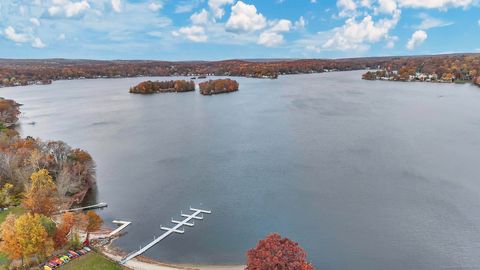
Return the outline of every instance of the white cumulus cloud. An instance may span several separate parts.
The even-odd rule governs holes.
[[[378,3],[379,3],[379,7],[375,9],[376,14],[377,13],[381,13],[392,14],[397,10],[397,4],[395,0],[379,0]]]
[[[177,31],[173,31],[172,34],[177,37],[183,37],[195,42],[205,42],[208,40],[208,36],[206,35],[205,30],[203,27],[194,25],[195,26],[186,27],[182,27]]]
[[[261,33],[257,42],[258,44],[263,45],[269,47],[273,47],[283,43],[284,39],[283,35],[274,32],[270,32],[266,31],[266,32]]]
[[[253,5],[246,4],[242,1],[238,1],[232,8],[232,13],[226,24],[227,30],[234,32],[251,32],[259,30],[265,28],[267,23],[265,18],[262,14],[257,12],[257,8]]]
[[[472,5],[476,1],[472,0],[398,0],[398,4],[403,7],[422,8],[432,8],[445,9],[449,7],[466,7]]]
[[[234,0],[209,0],[208,3],[209,6],[212,11],[214,16],[217,18],[221,18],[223,17],[225,13],[224,6],[235,3],[234,2]]]
[[[17,33],[15,29],[11,26],[9,26],[4,30],[4,34],[6,38],[13,41],[17,43],[22,43],[27,42],[30,40],[30,36],[26,34],[22,33]]]
[[[8,27],[4,29],[3,33],[6,38],[16,43],[24,43],[31,42],[32,47],[37,48],[42,48],[46,47],[46,46],[39,37],[34,37],[32,33],[20,33],[15,30],[13,26],[8,26]]]
[[[356,11],[357,7],[357,4],[352,0],[337,0],[337,6],[340,11],[339,16],[341,17],[345,17],[351,14]]]
[[[163,8],[163,4],[159,2],[151,2],[148,6],[149,10],[154,11],[152,12],[156,12]]]
[[[414,32],[411,37],[408,41],[406,47],[408,48],[406,49],[412,50],[416,47],[420,45],[426,40],[428,36],[426,32],[422,30],[418,30]]]
[[[53,17],[62,16],[64,16],[68,18],[78,17],[82,15],[86,10],[90,9],[90,5],[87,0],[77,1],[79,2],[73,2],[69,0],[53,0],[53,6],[49,7],[48,10],[48,14]]]
[[[271,26],[270,28],[260,34],[257,43],[258,44],[269,47],[274,47],[279,45],[284,42],[284,36],[279,33],[285,32],[289,32],[292,28],[292,22],[288,20],[284,19],[281,19],[281,20],[270,22]]]
[[[327,42],[322,46],[327,49],[346,50],[362,50],[368,48],[368,44],[390,39],[389,33],[397,24],[400,18],[400,11],[397,9],[391,18],[385,18],[375,21],[372,16],[367,14],[361,21],[357,21],[354,17],[348,19],[342,27],[335,28],[333,31],[333,36],[327,40]]]
[[[111,4],[114,11],[118,13],[120,13],[122,10],[122,5],[121,0],[111,0]]]
[[[274,22],[272,27],[269,30],[269,31],[274,32],[289,32],[292,26],[292,22],[288,20],[284,19],[282,19],[275,22]]]
[[[301,16],[298,21],[295,22],[295,27],[297,30],[300,29],[304,29],[306,25],[306,21],[303,16]]]
[[[40,21],[36,18],[30,18],[30,22],[35,26],[40,26]]]
[[[193,25],[194,24],[198,25],[207,24],[209,21],[209,14],[207,10],[203,9],[202,10],[198,12],[191,15],[190,19]]]
[[[42,42],[43,41],[39,38],[37,37],[33,39],[32,43],[32,47],[37,48],[43,48],[47,46]]]

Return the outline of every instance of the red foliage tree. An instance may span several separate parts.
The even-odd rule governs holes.
[[[313,270],[314,268],[310,263],[306,261],[306,252],[300,247],[298,243],[294,242],[287,238],[283,238],[278,234],[271,234],[259,242],[256,247],[247,252],[247,265],[246,270]]]

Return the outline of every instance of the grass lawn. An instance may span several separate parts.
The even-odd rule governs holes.
[[[107,259],[100,254],[93,252],[88,253],[88,254],[73,260],[65,265],[60,267],[59,269],[64,270],[123,270],[123,268],[117,264]]]
[[[25,209],[22,208],[18,206],[16,207],[12,207],[5,211],[0,211],[0,224],[4,222],[6,218],[9,214],[13,214],[20,215],[24,213],[25,213]]]
[[[6,254],[2,253],[0,253],[0,270],[8,269],[9,264],[10,262]]]

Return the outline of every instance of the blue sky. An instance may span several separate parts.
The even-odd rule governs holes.
[[[189,0],[0,0],[0,58],[49,58],[132,59],[185,60],[212,60],[242,58],[332,58],[387,55],[406,55],[480,51],[480,0]]]

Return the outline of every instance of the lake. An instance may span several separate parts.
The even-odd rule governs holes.
[[[215,96],[202,96],[197,92],[176,94],[134,95],[128,93],[128,88],[148,78],[58,81],[50,85],[0,89],[0,95],[23,103],[20,131],[22,135],[62,141],[90,152],[97,163],[98,201],[107,202],[110,206],[100,212],[108,225],[114,219],[134,221],[126,235],[115,243],[129,252],[160,235],[159,225],[169,225],[172,217],[179,219],[180,210],[187,212],[189,206],[211,209],[213,213],[182,234],[172,235],[144,255],[170,262],[209,264],[244,264],[246,251],[272,231],[298,242],[307,251],[309,260],[319,269],[433,269],[479,269],[480,262],[480,88],[469,85],[361,81],[361,71],[349,72],[282,76],[277,80],[236,78],[240,84],[240,92]]]

